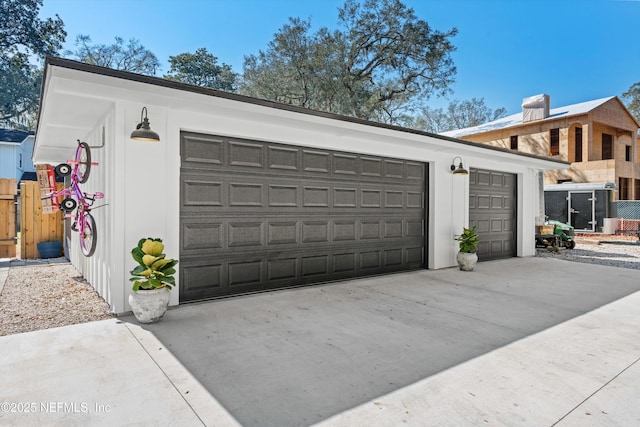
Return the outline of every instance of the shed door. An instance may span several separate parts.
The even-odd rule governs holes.
[[[594,212],[595,198],[594,191],[589,191],[587,192],[569,192],[569,213],[570,223],[576,230],[595,231],[595,224],[596,224]]]
[[[207,135],[184,132],[181,136],[181,232],[180,273],[181,301],[193,300],[397,271],[423,268],[425,258],[425,190],[426,164],[418,162]]]
[[[470,169],[470,186],[469,190],[470,196],[469,219],[470,226],[476,225],[480,242],[478,249],[478,257],[481,261],[486,260],[511,257],[516,256],[516,228],[517,220],[516,201],[517,195],[516,178],[514,174],[486,170]]]

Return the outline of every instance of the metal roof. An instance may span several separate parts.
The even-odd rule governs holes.
[[[508,128],[523,125],[523,113],[521,112],[480,125],[441,133],[441,135],[456,138]],[[578,115],[587,113],[609,101],[617,97],[614,96],[583,102],[551,109],[547,118],[536,122],[540,122]]]

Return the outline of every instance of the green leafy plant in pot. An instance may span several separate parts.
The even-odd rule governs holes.
[[[133,292],[129,297],[129,303],[136,318],[142,323],[151,323],[159,321],[165,314],[170,298],[170,291],[175,284],[174,275],[176,271],[175,267],[179,260],[167,258],[164,253],[164,245],[160,238],[144,238],[139,240],[138,245],[131,250],[132,258],[139,264],[130,272],[132,276],[130,280],[133,284]]]
[[[476,231],[476,225],[471,228],[463,228],[463,233],[455,238],[459,243],[459,251],[456,258],[459,268],[464,271],[472,271],[477,263],[478,258],[476,253],[480,241]]]

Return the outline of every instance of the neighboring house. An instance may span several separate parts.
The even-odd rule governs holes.
[[[78,138],[92,146],[92,160],[97,163],[82,191],[104,193],[103,207],[92,210],[97,226],[97,250],[91,258],[82,257],[76,232],[68,242],[71,261],[117,313],[128,312],[129,272],[135,264],[129,253],[141,237],[162,237],[168,257],[179,258],[178,287],[172,294],[171,304],[209,298],[370,275],[427,268],[436,269],[454,266],[458,246],[454,238],[464,226],[477,225],[481,233],[480,259],[535,256],[535,225],[540,216],[540,172],[569,166],[567,162],[463,141],[409,129],[285,105],[158,78],[118,71],[58,58],[47,58],[34,152],[34,162],[56,164],[73,156]],[[146,108],[152,131],[159,133],[160,142],[142,142],[129,139]],[[460,157],[470,175],[452,175],[451,164],[458,165]]]
[[[616,96],[550,109],[548,95],[538,95],[523,100],[523,112],[474,127],[441,133],[448,136],[534,154],[551,156],[571,162],[571,168],[545,172],[545,184],[557,184],[565,182],[577,183],[614,183],[617,187],[617,200],[640,200],[640,151],[638,147],[638,123]]]
[[[20,177],[17,182],[24,181],[37,181],[36,170],[32,160],[33,150],[35,141],[35,137],[32,133],[22,141],[18,152],[17,171],[17,175]]]
[[[22,180],[25,173],[27,174],[26,179],[31,180],[35,179],[35,169],[31,157],[33,150],[34,139],[33,132],[22,131],[18,130],[0,129],[0,178],[15,178],[18,184]]]

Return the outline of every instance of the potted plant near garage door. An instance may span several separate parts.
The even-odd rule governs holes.
[[[131,252],[134,259],[138,264],[131,272],[133,285],[133,292],[129,297],[129,303],[137,320],[142,323],[153,323],[158,321],[164,316],[170,300],[170,291],[175,284],[175,278],[172,276],[176,273],[175,266],[179,261],[165,257],[163,240],[156,238],[142,238]]]
[[[455,238],[459,243],[459,251],[456,258],[460,270],[467,271],[471,271],[475,268],[478,259],[477,254],[477,248],[480,241],[476,231],[476,227],[474,226],[471,228],[463,228],[463,233]]]

